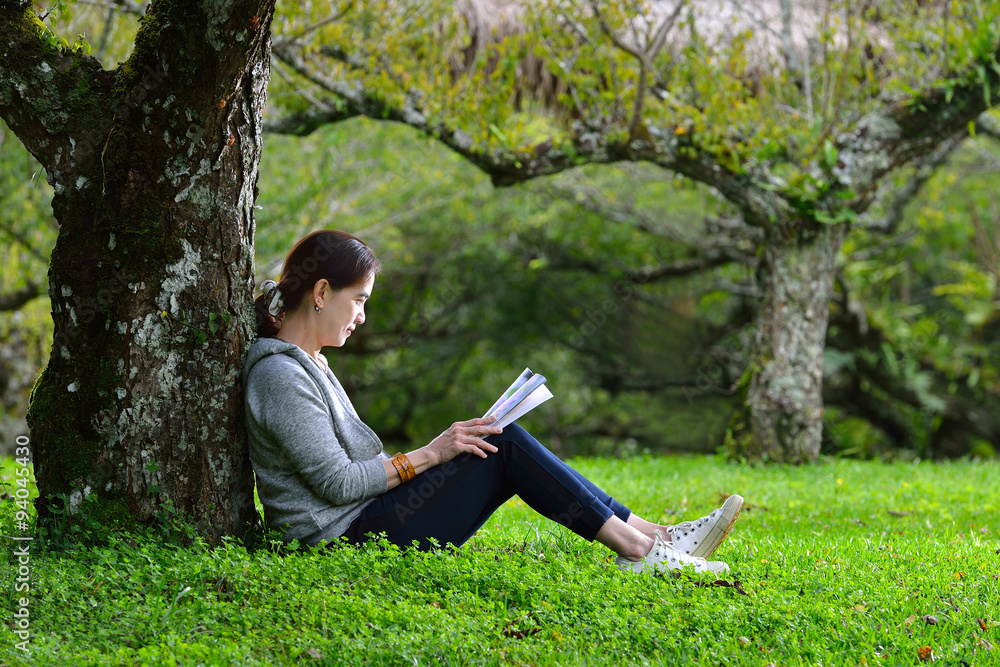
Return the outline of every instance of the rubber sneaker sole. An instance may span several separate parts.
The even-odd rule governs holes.
[[[691,556],[706,558],[714,552],[728,536],[739,516],[744,505],[744,499],[740,496],[735,494],[728,497],[720,509],[721,515],[705,538],[692,551]]]

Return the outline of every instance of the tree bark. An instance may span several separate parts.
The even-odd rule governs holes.
[[[269,75],[269,42],[274,0],[231,0],[220,2],[154,2],[142,19],[132,56],[114,71],[104,71],[94,58],[45,45],[32,9],[0,3],[0,34],[6,34],[0,70],[0,114],[45,168],[54,190],[53,209],[61,228],[48,270],[54,332],[52,354],[31,395],[28,417],[39,491],[38,516],[45,521],[54,503],[74,517],[82,513],[106,526],[132,526],[150,521],[167,506],[187,516],[209,540],[242,533],[257,521],[242,410],[241,359],[256,326],[252,309],[254,213],[261,145],[261,117]]]
[[[795,463],[813,462],[818,457],[822,434],[822,381],[823,355],[836,267],[836,257],[847,230],[846,224],[825,225],[803,220],[800,232],[787,238],[772,238],[763,248],[757,272],[761,301],[753,332],[753,347],[746,389],[746,422],[753,439],[745,441],[741,454],[748,457]]]

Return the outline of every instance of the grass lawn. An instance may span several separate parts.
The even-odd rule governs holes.
[[[740,493],[748,502],[735,529],[716,555],[733,567],[726,585],[711,585],[686,577],[629,575],[614,568],[612,553],[536,516],[518,500],[511,501],[463,549],[428,554],[377,546],[329,549],[322,555],[266,549],[250,553],[235,543],[221,548],[161,546],[146,539],[116,538],[107,546],[61,554],[42,554],[36,541],[30,559],[30,654],[15,648],[18,638],[8,629],[0,647],[0,665],[41,665],[502,664],[833,665],[1000,665],[1000,468],[997,464],[829,462],[811,467],[749,467],[727,464],[712,456],[576,460],[571,463],[646,518],[672,523],[705,515],[731,493]],[[5,539],[0,579],[6,627],[13,621],[17,564],[11,540]],[[14,534],[11,499],[0,506],[3,534]]]

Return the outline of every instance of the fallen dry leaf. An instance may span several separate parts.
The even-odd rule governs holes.
[[[934,656],[932,648],[926,645],[918,649],[918,656],[920,660],[927,662],[934,661]]]
[[[701,587],[728,587],[733,588],[742,595],[747,596],[748,594],[742,587],[740,582],[737,580],[730,581],[722,579],[718,579],[710,582],[699,580],[693,580],[694,585]]]

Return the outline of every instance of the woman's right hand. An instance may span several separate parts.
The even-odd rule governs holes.
[[[488,453],[494,453],[499,450],[493,445],[485,441],[483,437],[503,432],[501,428],[492,425],[496,418],[488,417],[456,422],[428,444],[426,448],[435,466],[447,462],[465,452],[471,453],[482,458],[486,458]]]

